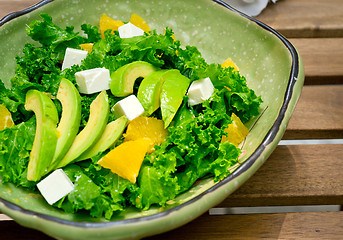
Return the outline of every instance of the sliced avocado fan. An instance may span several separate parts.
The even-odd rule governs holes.
[[[69,150],[57,165],[56,168],[60,168],[65,166],[70,163],[76,161],[79,156],[90,148],[96,143],[103,133],[105,128],[108,121],[109,111],[109,104],[108,97],[106,91],[102,91],[93,101],[90,106],[90,112],[89,119],[86,125],[82,131],[76,136]]]

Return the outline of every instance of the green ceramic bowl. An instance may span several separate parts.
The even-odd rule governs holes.
[[[7,83],[13,74],[15,66],[15,57],[29,40],[25,33],[26,25],[35,19],[39,19],[39,14],[45,12],[51,15],[55,23],[62,26],[70,25],[79,26],[84,23],[98,24],[99,17],[104,13],[116,19],[128,19],[133,12],[143,17],[153,29],[162,32],[167,25],[175,31],[175,36],[184,44],[197,46],[207,61],[220,63],[230,56],[238,66],[242,74],[247,77],[248,85],[265,100],[261,107],[261,115],[247,123],[251,129],[242,147],[246,152],[239,165],[232,169],[233,173],[222,181],[215,184],[211,179],[204,181],[170,202],[166,208],[153,208],[147,211],[139,212],[131,209],[111,221],[78,215],[67,214],[51,207],[40,196],[15,187],[10,184],[0,184],[0,210],[24,226],[36,229],[56,238],[63,239],[134,239],[161,233],[178,227],[194,219],[221,202],[257,171],[276,147],[284,132],[302,90],[304,75],[301,59],[296,49],[281,35],[266,25],[238,12],[220,0],[172,0],[72,0],[46,0],[33,7],[7,16],[0,21],[0,61],[2,65],[0,72],[0,79]]]

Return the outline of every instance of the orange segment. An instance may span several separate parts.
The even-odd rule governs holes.
[[[84,43],[86,44],[82,44],[78,45],[81,47],[81,50],[84,50],[89,52],[90,54],[92,50],[94,44],[92,43]]]
[[[228,136],[223,136],[221,142],[227,142],[227,141],[237,146],[244,140],[247,135],[248,135],[249,131],[246,127],[241,121],[240,118],[233,113],[232,113],[231,117],[233,121],[231,125],[230,123],[227,129],[224,130],[228,133]]]
[[[102,167],[110,169],[114,173],[115,173],[121,177],[129,180],[130,182],[135,183],[141,167],[142,163],[150,145],[151,145],[151,140],[141,138],[136,140],[124,142],[112,150],[101,159],[98,162]]]
[[[6,128],[14,126],[14,122],[13,122],[11,114],[7,108],[2,104],[0,104],[0,131]]]
[[[140,28],[146,32],[148,33],[150,31],[150,27],[148,25],[145,20],[136,14],[134,14],[136,13],[132,14],[130,19],[129,22],[130,22],[136,26]]]
[[[129,123],[125,136],[125,141],[135,140],[141,138],[150,139],[152,144],[149,149],[148,151],[149,153],[153,151],[155,145],[160,145],[166,138],[168,134],[168,129],[167,131],[164,127],[164,122],[161,120],[156,118],[148,117],[137,117]]]
[[[224,68],[231,67],[233,67],[233,71],[239,71],[239,69],[237,65],[233,62],[231,58],[229,58],[227,59],[223,62],[221,66]]]
[[[117,31],[120,26],[124,25],[125,24],[121,21],[117,21],[109,17],[108,15],[104,14],[100,17],[100,22],[99,27],[100,25],[100,31],[103,38],[104,38],[104,33],[106,30],[111,29],[113,34],[113,31]]]

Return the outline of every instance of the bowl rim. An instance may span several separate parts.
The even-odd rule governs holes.
[[[70,220],[63,219],[43,213],[39,213],[25,209],[15,204],[0,197],[0,203],[1,203],[11,210],[20,212],[24,214],[30,215],[60,224],[84,228],[101,228],[125,224],[129,224],[158,219],[171,214],[187,206],[192,204],[212,192],[236,178],[249,169],[259,158],[265,150],[268,145],[274,141],[280,128],[292,99],[294,86],[296,84],[300,70],[300,56],[295,48],[287,39],[274,29],[262,22],[239,11],[222,0],[209,0],[234,12],[255,23],[275,36],[283,43],[290,53],[292,59],[292,63],[287,88],[285,92],[283,102],[278,115],[272,126],[260,144],[252,154],[235,170],[228,176],[221,181],[217,183],[197,196],[179,205],[163,211],[149,215],[127,219],[99,222],[82,221],[78,222]],[[14,12],[7,15],[0,19],[0,27],[11,20],[23,15],[31,12],[55,0],[42,0],[36,4],[23,10]]]

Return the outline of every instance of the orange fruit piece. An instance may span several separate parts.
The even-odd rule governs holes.
[[[228,134],[228,136],[222,136],[222,138],[221,142],[227,142],[227,141],[237,146],[244,140],[247,135],[248,135],[249,131],[245,125],[241,122],[240,118],[233,113],[232,113],[231,117],[233,121],[225,130]]]
[[[150,117],[143,117],[141,116],[134,119],[130,122],[124,135],[125,139],[125,141],[129,141],[138,139],[142,138],[151,140],[151,145],[147,152],[151,153],[154,149],[155,144],[156,145],[160,145],[162,142],[166,140],[168,134],[168,130],[164,128],[164,122],[161,120],[156,118]]]
[[[0,104],[0,131],[6,128],[8,128],[14,126],[14,123],[11,114],[7,108],[2,104]]]
[[[98,164],[105,168],[110,169],[114,173],[115,173],[121,177],[126,179],[133,183],[135,183],[145,156],[152,142],[148,139],[141,138],[136,140],[124,142],[112,150],[102,158],[99,160]]]
[[[150,28],[145,20],[138,15],[134,13],[135,14],[132,14],[130,19],[129,22],[143,30],[143,31],[148,33],[150,30]]]
[[[231,58],[226,59],[221,65],[223,68],[233,67],[233,71],[239,71],[239,69],[237,65],[233,62]]]
[[[109,29],[111,29],[113,35],[113,31],[118,31],[118,27],[119,27],[125,24],[121,21],[117,21],[108,16],[109,15],[104,14],[100,17],[100,21],[99,25],[101,34],[104,39],[104,32]]]
[[[92,43],[84,43],[86,44],[82,44],[78,45],[82,48],[80,49],[83,50],[88,51],[88,53],[91,53],[92,49],[94,44]]]

